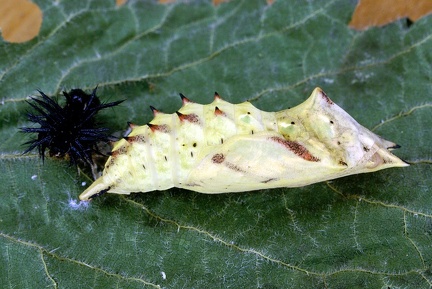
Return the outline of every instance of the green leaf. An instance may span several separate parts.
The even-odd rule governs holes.
[[[351,1],[275,1],[272,6],[263,1],[234,1],[215,7],[203,1],[159,5],[149,1],[131,1],[124,6],[116,7],[104,1],[44,1],[37,1],[45,14],[42,29],[38,38],[23,44],[0,43],[0,173],[0,284],[13,288],[385,288],[426,288],[432,285],[432,193],[431,153],[432,91],[432,16],[426,17],[407,28],[402,21],[380,28],[359,32],[347,28],[355,3]],[[316,86],[322,87],[331,98],[362,124],[386,138],[403,146],[395,154],[412,163],[410,167],[353,176],[296,189],[280,189],[220,195],[205,195],[178,189],[128,196],[104,195],[85,205],[77,203],[78,196],[91,181],[65,161],[48,158],[43,165],[36,152],[24,155],[22,143],[29,138],[18,132],[18,128],[29,125],[24,114],[29,107],[25,99],[40,89],[49,95],[58,95],[61,90],[79,87],[89,91],[98,85],[102,101],[127,100],[119,107],[100,114],[106,125],[119,133],[125,130],[127,120],[141,125],[151,120],[150,105],[170,114],[182,105],[177,93],[181,92],[197,103],[210,103],[215,89],[226,100],[236,103],[250,99],[260,109],[274,111],[294,106],[305,100]]]

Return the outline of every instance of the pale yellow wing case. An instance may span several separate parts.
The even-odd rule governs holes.
[[[176,187],[204,193],[219,193],[238,192],[281,187],[297,187],[354,174],[370,172],[392,167],[401,167],[409,165],[389,151],[398,146],[394,143],[383,139],[359,124],[346,112],[330,100],[320,88],[316,88],[306,101],[293,108],[277,112],[265,112],[258,109],[248,102],[233,104],[224,101],[216,94],[213,103],[206,105],[196,104],[182,96],[183,105],[179,111],[173,114],[164,114],[154,109],[155,117],[147,126],[133,126],[129,135],[115,144],[106,165],[102,176],[80,195],[80,200],[88,200],[104,192],[122,194],[160,190]]]

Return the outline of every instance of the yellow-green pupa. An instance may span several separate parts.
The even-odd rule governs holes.
[[[194,103],[182,95],[183,105],[179,111],[173,114],[165,114],[153,109],[155,117],[149,124],[142,126],[133,126],[129,135],[115,144],[106,165],[102,176],[80,195],[80,200],[88,200],[104,192],[120,194],[129,194],[133,192],[146,192],[176,187],[209,194],[218,193],[239,192],[282,187],[297,187],[359,173],[365,173],[393,167],[403,167],[408,165],[389,151],[398,147],[395,143],[383,139],[359,124],[347,113],[333,102],[320,88],[316,88],[306,101],[293,108],[277,112],[265,112],[258,109],[248,102],[232,104],[222,100],[216,93],[213,103],[205,105]]]

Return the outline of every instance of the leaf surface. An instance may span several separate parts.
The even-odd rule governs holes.
[[[424,17],[408,28],[401,22],[362,32],[350,30],[347,24],[355,7],[352,1],[276,1],[270,6],[264,1],[234,1],[216,6],[202,1],[161,5],[148,1],[132,1],[121,7],[109,6],[106,1],[70,2],[38,1],[44,15],[40,36],[24,44],[0,43],[0,184],[0,284],[17,288],[316,288],[423,288],[432,285],[431,265],[432,219],[431,127],[432,117],[432,17]],[[177,189],[129,196],[105,195],[84,206],[76,200],[91,180],[66,162],[48,158],[43,165],[35,152],[23,156],[24,147],[19,145],[28,139],[17,128],[30,125],[24,115],[29,108],[25,100],[39,89],[50,95],[58,95],[61,90],[79,87],[89,91],[97,85],[102,101],[126,100],[120,107],[100,113],[101,120],[120,135],[128,121],[141,125],[152,120],[149,104],[170,114],[181,106],[178,91],[198,103],[210,103],[215,90],[226,100],[236,103],[249,100],[261,110],[274,111],[294,106],[305,100],[316,86],[322,87],[331,98],[362,124],[382,136],[401,145],[396,154],[413,164],[409,167],[353,176],[296,189],[281,189],[219,195],[206,195]]]

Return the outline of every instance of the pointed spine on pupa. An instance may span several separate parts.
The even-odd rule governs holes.
[[[184,106],[190,103],[194,103],[181,93],[179,93],[180,97],[182,101],[183,106]]]
[[[158,114],[162,113],[154,107],[152,106],[150,106],[150,108],[155,118],[157,115]]]

